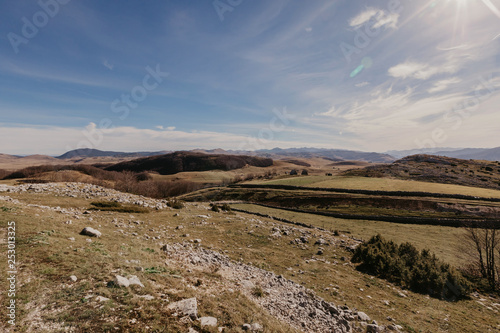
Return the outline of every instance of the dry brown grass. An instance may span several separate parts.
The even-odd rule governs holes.
[[[59,213],[6,203],[13,210],[0,214],[0,226],[4,227],[7,220],[16,220],[19,227],[19,250],[23,264],[20,268],[24,278],[19,290],[22,307],[20,319],[26,319],[36,301],[49,308],[40,307],[44,324],[70,325],[82,331],[116,327],[133,332],[144,331],[146,325],[158,330],[187,331],[187,326],[181,324],[165,310],[165,303],[158,298],[150,303],[134,299],[133,293],[166,294],[170,301],[195,296],[200,300],[200,315],[213,315],[231,332],[240,332],[239,324],[254,320],[262,323],[268,332],[287,332],[287,328],[268,315],[239,293],[230,293],[219,287],[217,293],[205,293],[206,288],[219,284],[218,272],[189,272],[181,267],[165,266],[165,256],[159,251],[160,243],[175,243],[200,238],[203,246],[224,253],[234,259],[273,271],[306,286],[325,299],[340,305],[346,304],[365,312],[381,324],[388,324],[387,315],[410,332],[492,332],[499,329],[498,313],[492,304],[500,302],[485,295],[481,305],[476,299],[451,303],[408,292],[408,297],[399,296],[401,290],[383,280],[358,272],[344,257],[349,258],[350,253],[337,246],[326,246],[323,256],[316,256],[317,246],[312,245],[317,238],[333,237],[338,242],[349,239],[343,231],[347,228],[337,223],[338,237],[329,232],[299,228],[290,235],[277,238],[270,238],[273,226],[287,227],[279,222],[242,213],[211,213],[208,203],[189,204],[179,212],[180,216],[175,217],[170,209],[132,218],[128,214],[111,212],[97,212],[92,214],[93,222],[86,219],[73,220],[73,224],[65,224],[67,217]],[[452,235],[430,228],[421,227],[404,229],[394,224],[387,224],[387,231],[394,230],[396,236],[418,244],[424,241],[438,245],[446,252],[453,250],[446,239]],[[90,203],[83,199],[58,197],[25,193],[15,194],[11,196],[30,203],[52,206],[87,208]],[[112,276],[118,274],[136,274],[147,287],[143,290],[110,290],[104,286]],[[349,221],[351,233],[370,233],[381,228],[381,224],[367,221]],[[103,233],[103,237],[90,243],[77,233],[87,224],[96,227]],[[290,240],[298,237],[303,232],[311,232],[309,244],[304,249],[290,244]],[[109,304],[99,304],[85,296],[89,294],[100,295],[113,299]],[[137,273],[127,260],[138,260],[144,268],[162,268]],[[117,232],[113,218],[134,227],[126,230],[128,235]],[[62,288],[70,274],[78,275],[79,281],[70,288]],[[145,234],[162,236],[161,240],[144,239]],[[127,223],[138,219],[146,223],[137,225]],[[212,216],[205,223],[200,214]],[[51,311],[57,307],[65,310],[59,313]],[[331,263],[325,263],[311,258],[325,259]],[[0,261],[0,269],[4,270],[5,261]],[[75,242],[68,241],[68,237],[76,237]],[[130,232],[136,232],[138,237],[131,236]],[[300,220],[304,222],[305,215],[300,215]],[[138,322],[130,324],[134,317]],[[180,225],[184,228],[179,230],[175,228]],[[5,288],[3,279],[0,288]],[[311,217],[312,223],[318,217]]]

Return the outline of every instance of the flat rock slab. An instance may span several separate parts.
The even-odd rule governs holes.
[[[217,326],[217,319],[214,317],[202,317],[198,320],[200,320],[200,324],[202,327],[206,326],[215,327]]]
[[[172,303],[167,306],[167,309],[173,310],[174,312],[189,316],[193,319],[197,319],[197,299],[195,298],[188,298],[190,299],[186,299],[176,302]]]

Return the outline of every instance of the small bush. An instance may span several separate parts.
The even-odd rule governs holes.
[[[382,236],[378,235],[373,237],[367,242],[360,245],[356,250],[352,258],[352,262],[357,263],[361,263],[358,267],[359,270],[372,274],[418,293],[428,294],[433,297],[449,300],[454,300],[466,297],[471,288],[470,282],[449,265],[438,260],[434,254],[431,254],[428,250],[418,251],[411,243],[405,243],[398,245],[391,241],[386,241]]]
[[[121,204],[117,202],[105,201],[101,201],[97,202],[92,202],[91,205],[99,208],[103,208],[120,207],[121,205]]]
[[[210,204],[211,208],[212,211],[217,212],[221,211],[230,212],[231,210],[231,208],[229,204],[225,203],[221,205],[220,206],[215,204]]]
[[[140,182],[140,181],[144,181],[151,180],[153,179],[151,175],[149,173],[145,172],[141,172],[136,175],[136,180]]]
[[[123,213],[148,213],[151,211],[150,210],[144,207],[142,207],[134,205],[130,205],[124,206],[121,204],[117,202],[109,202],[105,201],[103,202],[93,202],[91,203],[92,207],[88,209],[90,210],[109,211]]]
[[[224,211],[231,211],[231,208],[229,204],[225,203],[221,206],[221,209]]]
[[[0,170],[0,179],[4,179],[6,177],[11,174],[11,172],[1,169]]]
[[[170,200],[169,202],[168,200],[167,206],[176,209],[180,209],[184,208],[184,203],[182,201],[178,200]]]
[[[259,286],[255,286],[252,290],[252,295],[259,298],[264,296],[265,294],[265,293],[261,287]]]

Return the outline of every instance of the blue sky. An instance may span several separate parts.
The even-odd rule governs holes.
[[[174,150],[199,148],[256,149],[279,147],[317,147],[380,151],[438,146],[455,147],[500,147],[498,113],[500,97],[500,0],[372,1],[342,0],[336,1],[262,0],[170,1],[25,0],[0,2],[0,153],[19,154],[59,154],[71,149],[87,147],[105,150],[134,151]]]

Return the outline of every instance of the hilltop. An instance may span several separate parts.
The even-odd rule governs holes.
[[[176,152],[169,154],[142,158],[120,163],[107,167],[106,170],[111,171],[156,172],[162,175],[166,175],[175,174],[181,172],[191,171],[232,170],[242,168],[247,165],[261,167],[267,167],[273,165],[273,160],[269,158],[265,158],[249,156],[239,155],[208,154],[191,152]]]
[[[398,160],[390,164],[370,166],[361,169],[345,171],[345,175],[372,177],[391,177],[401,179],[408,179],[429,182],[452,184],[495,189],[500,189],[500,162],[496,162],[476,160],[465,160],[441,156],[427,155],[413,155]]]

